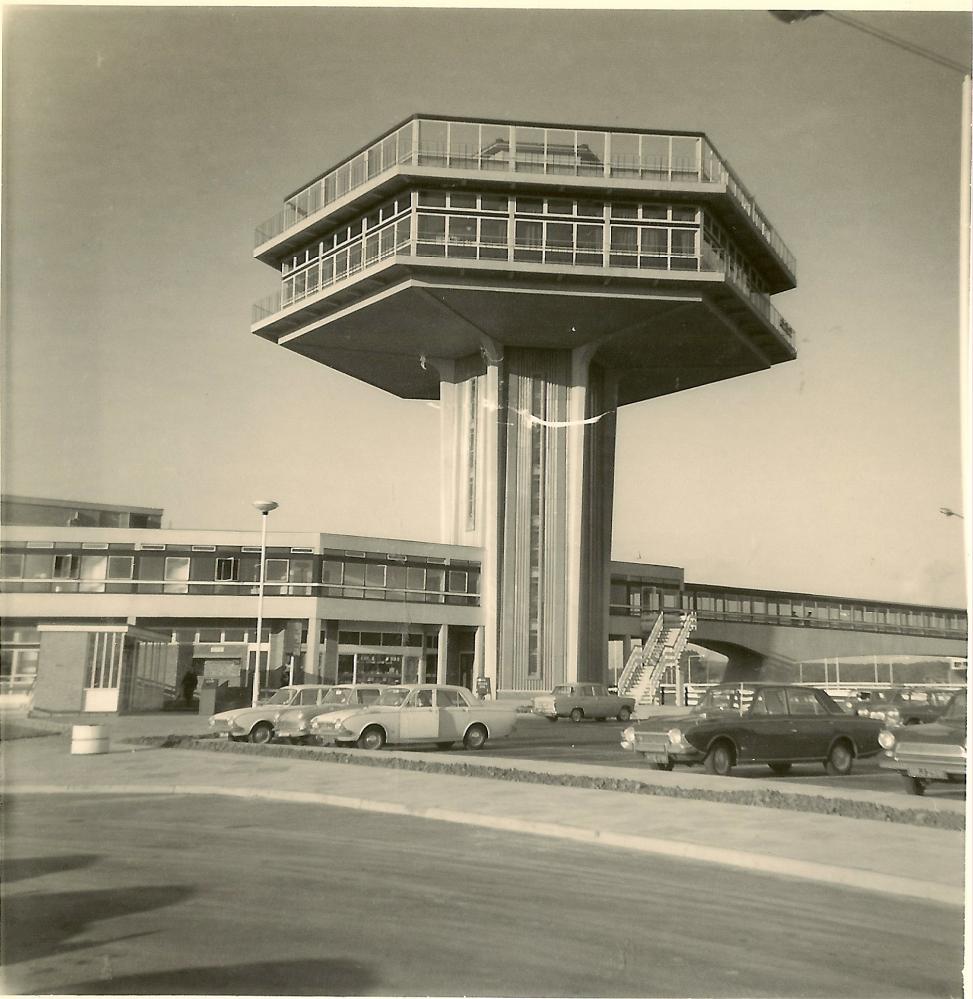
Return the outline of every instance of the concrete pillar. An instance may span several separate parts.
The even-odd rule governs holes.
[[[334,620],[319,621],[318,631],[323,634],[323,640],[320,644],[317,660],[317,669],[322,683],[336,683],[338,678],[338,628],[339,622]]]
[[[447,666],[449,638],[449,625],[444,623],[439,626],[438,645],[437,678],[437,683],[445,683],[447,674]]]
[[[321,621],[315,614],[307,619],[307,637],[303,662],[304,668],[304,682],[313,683],[323,682],[323,677],[319,671],[318,656]]]

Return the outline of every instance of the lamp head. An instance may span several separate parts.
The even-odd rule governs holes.
[[[278,503],[271,500],[258,500],[253,502],[253,506],[263,514],[265,515],[278,507]]]

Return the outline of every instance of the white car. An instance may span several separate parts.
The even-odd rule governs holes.
[[[225,735],[233,741],[247,740],[253,743],[268,743],[274,736],[274,719],[279,710],[287,706],[309,706],[319,704],[330,689],[331,685],[304,684],[281,687],[269,700],[260,702],[257,706],[251,706],[229,710],[212,715],[208,721],[212,733]]]
[[[311,723],[317,716],[340,710],[347,707],[372,704],[378,701],[382,693],[388,689],[388,685],[374,684],[344,684],[331,688],[319,703],[311,705],[288,706],[279,710],[274,717],[274,726],[276,737],[289,740],[293,743],[306,742],[311,735]]]
[[[324,744],[356,745],[360,748],[377,750],[388,744],[433,743],[444,750],[450,748],[460,740],[467,749],[480,750],[490,738],[503,738],[511,733],[517,721],[516,707],[476,700],[468,689],[451,685],[413,685],[388,687],[375,704],[320,715],[311,721],[311,734]]]

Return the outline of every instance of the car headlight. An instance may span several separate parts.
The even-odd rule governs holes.
[[[630,742],[634,742],[635,736],[635,729],[632,725],[623,730],[622,735],[623,741]]]
[[[674,744],[680,744],[683,740],[683,731],[679,728],[673,728],[668,730],[666,734],[669,741]]]
[[[879,744],[883,749],[890,750],[893,748],[896,742],[896,737],[892,732],[886,729],[881,732],[878,737]]]

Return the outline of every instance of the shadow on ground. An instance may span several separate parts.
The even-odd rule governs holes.
[[[347,960],[275,961],[228,966],[212,966],[145,973],[104,980],[90,980],[61,987],[60,991],[74,995],[266,995],[270,996],[291,995],[347,996],[373,994],[379,991],[376,977],[366,966]]]
[[[49,874],[81,869],[89,866],[101,858],[96,854],[68,854],[59,856],[49,856],[11,859],[5,857],[0,864],[0,873],[2,873],[2,882],[5,886],[15,882]]]
[[[2,915],[3,947],[3,962],[5,966],[54,955],[63,956],[68,953],[116,941],[123,938],[72,941],[98,922],[128,916],[179,903],[195,894],[194,889],[186,886],[165,886],[147,885],[120,889],[106,889],[5,896]]]

